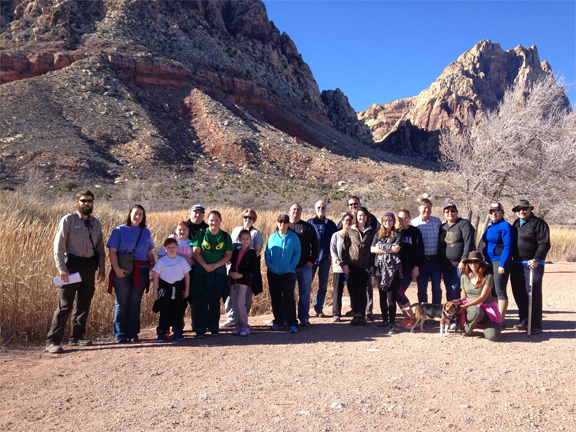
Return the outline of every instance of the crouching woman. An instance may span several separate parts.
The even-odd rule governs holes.
[[[475,327],[480,325],[484,331],[484,335],[487,340],[496,341],[500,336],[502,319],[498,308],[498,304],[492,296],[493,280],[492,274],[488,274],[488,270],[490,265],[484,262],[482,254],[473,250],[463,262],[465,266],[464,272],[461,276],[461,301],[462,313],[460,319],[465,331],[464,336],[471,336]]]

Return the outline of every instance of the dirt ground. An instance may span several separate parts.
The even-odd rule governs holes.
[[[83,348],[64,347],[65,353],[58,356],[48,355],[40,348],[0,352],[0,430],[7,431],[314,431],[364,431],[369,429],[403,431],[575,431],[575,327],[576,263],[547,265],[544,282],[544,334],[528,338],[521,332],[506,329],[498,342],[488,342],[480,334],[467,339],[451,333],[449,337],[440,338],[438,324],[427,321],[424,333],[401,330],[391,337],[373,327],[351,327],[347,321],[333,324],[331,318],[313,318],[311,328],[301,328],[297,334],[269,331],[270,315],[251,318],[254,333],[246,338],[231,336],[229,328],[222,336],[194,339],[189,331],[184,342],[157,343],[153,329],[144,330],[142,344],[119,345],[110,340],[96,342],[94,346]],[[516,305],[511,300],[508,327],[517,321]],[[415,301],[416,289],[412,283],[407,295]]]

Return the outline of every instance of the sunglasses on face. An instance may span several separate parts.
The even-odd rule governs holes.
[[[286,224],[290,222],[284,221],[278,221],[278,224]]]
[[[527,207],[520,207],[522,208],[518,208],[517,212],[523,211],[527,211],[530,209]]]
[[[92,199],[81,199],[78,201],[84,204],[91,204],[95,201]]]
[[[489,214],[496,214],[501,212],[501,210],[491,210],[490,209]]]

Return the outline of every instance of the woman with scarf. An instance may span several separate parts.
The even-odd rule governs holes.
[[[403,277],[402,269],[402,265],[399,254],[402,246],[402,237],[395,227],[395,218],[394,214],[390,212],[385,212],[381,221],[381,227],[377,236],[374,237],[371,248],[371,252],[376,255],[375,261],[376,273],[380,297],[380,304],[383,321],[375,327],[378,328],[388,328],[388,334],[395,334],[395,324],[397,293]]]

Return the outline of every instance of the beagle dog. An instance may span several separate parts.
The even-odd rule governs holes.
[[[411,330],[411,334],[419,324],[422,332],[423,330],[423,325],[426,319],[440,321],[440,335],[446,337],[451,318],[461,313],[461,308],[459,302],[449,301],[442,305],[427,303],[416,303],[402,310],[413,308],[415,318],[415,322]]]

